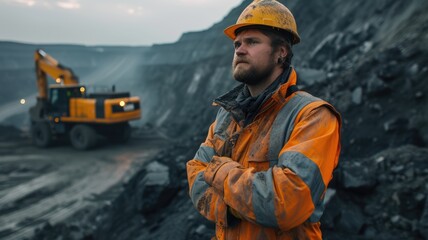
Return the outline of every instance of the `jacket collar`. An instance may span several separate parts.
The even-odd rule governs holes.
[[[283,84],[273,93],[272,98],[275,101],[279,103],[284,103],[289,96],[289,91],[290,87],[296,87],[297,81],[297,74],[294,68],[290,67],[290,72],[288,77],[288,81],[287,81]]]
[[[225,94],[215,99],[213,103],[214,106],[220,105],[222,107],[227,111],[231,113],[236,122],[244,126],[246,121],[244,121],[246,118],[244,111],[240,107],[236,100],[239,94],[246,89],[245,84],[241,84]],[[261,105],[258,110],[259,113],[267,103],[272,101],[283,104],[286,100],[288,91],[291,86],[295,87],[297,80],[297,75],[294,68],[290,67],[287,72],[284,72],[276,81],[280,81],[282,82],[277,89],[273,91],[270,95]],[[281,78],[287,78],[287,74],[289,79],[283,79]]]

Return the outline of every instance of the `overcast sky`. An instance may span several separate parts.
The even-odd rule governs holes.
[[[0,0],[0,40],[16,41],[28,43],[68,43],[90,45],[150,45],[154,43],[166,43],[175,42],[183,32],[204,30],[218,22],[234,7],[240,4],[243,0],[116,0],[25,0]]]

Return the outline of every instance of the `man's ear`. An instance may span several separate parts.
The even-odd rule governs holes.
[[[284,46],[280,46],[279,50],[280,56],[280,58],[285,58],[287,56],[288,52],[287,48]]]
[[[278,49],[278,61],[277,59],[278,64],[280,64],[284,63],[285,60],[287,56],[288,52],[286,47],[284,46],[280,46]]]

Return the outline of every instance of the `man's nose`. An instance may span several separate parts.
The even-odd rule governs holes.
[[[244,44],[241,45],[235,48],[235,54],[238,55],[244,55],[246,53],[246,49],[244,45]]]

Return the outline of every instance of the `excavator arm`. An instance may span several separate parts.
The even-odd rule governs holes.
[[[67,85],[76,85],[79,83],[78,78],[71,69],[63,66],[56,60],[41,49],[37,49],[34,55],[36,68],[37,84],[39,92],[38,98],[41,100],[47,100],[48,95],[47,90],[48,92],[48,83],[47,76],[53,77],[57,83]]]

